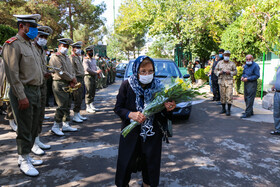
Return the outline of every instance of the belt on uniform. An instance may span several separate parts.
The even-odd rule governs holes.
[[[40,86],[34,85],[24,85],[25,88],[33,89],[37,89],[41,87]]]
[[[280,90],[275,90],[276,92],[280,92]]]

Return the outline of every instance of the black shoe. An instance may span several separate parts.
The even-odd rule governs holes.
[[[271,131],[270,134],[273,135],[280,135],[280,132],[276,130],[275,131]]]
[[[239,118],[248,118],[252,115],[248,115],[244,114]]]

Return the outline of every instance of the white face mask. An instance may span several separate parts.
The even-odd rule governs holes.
[[[61,47],[60,51],[61,53],[66,55],[68,51],[68,49],[64,47]]]
[[[47,40],[43,38],[39,38],[37,41],[37,44],[42,47],[46,45],[47,44]]]
[[[148,75],[139,75],[139,81],[143,84],[148,84],[152,82],[153,78],[154,75],[152,74]]]
[[[224,56],[224,61],[229,61],[230,59],[230,57],[226,56]]]
[[[80,55],[81,55],[81,49],[75,49],[75,54]]]
[[[246,61],[247,66],[248,65],[251,65],[252,63],[252,61]]]

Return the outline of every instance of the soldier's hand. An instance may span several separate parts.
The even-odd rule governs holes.
[[[130,112],[128,116],[129,118],[139,123],[143,123],[146,119],[146,117],[140,112]]]
[[[28,108],[29,106],[29,100],[26,98],[23,99],[18,101],[19,106],[17,107],[21,110],[23,110]]]
[[[247,82],[248,80],[249,79],[245,78],[244,77],[243,82]]]
[[[77,83],[77,79],[75,78],[73,78],[72,81],[75,85]]]
[[[50,78],[51,74],[52,73],[45,73],[44,76],[46,79]]]
[[[103,71],[99,69],[98,71],[97,69],[97,74],[101,73]]]
[[[70,82],[70,87],[73,88],[75,87],[75,83],[74,82]]]

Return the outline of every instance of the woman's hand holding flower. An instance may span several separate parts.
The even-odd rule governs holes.
[[[166,102],[164,103],[165,107],[168,112],[174,110],[176,107],[176,105],[175,101],[171,101],[173,102]]]
[[[146,119],[146,118],[142,113],[138,111],[139,112],[130,112],[128,116],[129,118],[139,123],[143,123]]]

